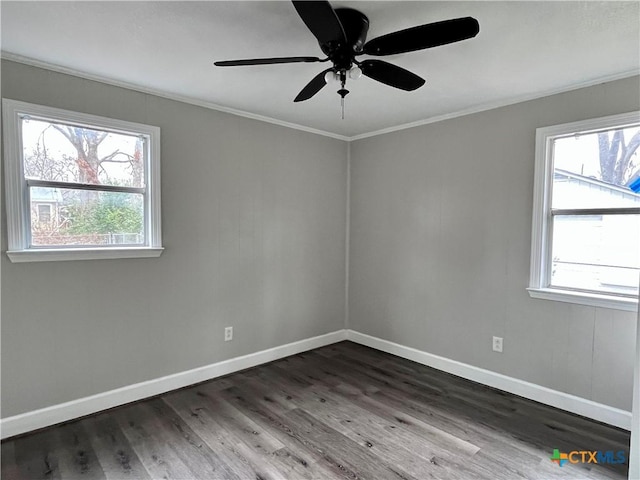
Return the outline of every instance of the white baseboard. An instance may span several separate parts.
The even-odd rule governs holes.
[[[339,330],[330,333],[276,347],[182,372],[135,384],[41,409],[5,418],[0,421],[0,438],[4,439],[10,437],[102,411],[111,408],[157,395],[173,390],[266,363],[292,355],[345,340],[347,336],[347,330]]]
[[[477,367],[351,330],[339,330],[333,332],[182,372],[135,384],[83,398],[6,418],[0,420],[0,438],[7,438],[88,415],[225,375],[299,353],[342,341],[348,340],[438,369],[494,388],[628,430],[631,430],[631,413],[626,411]]]
[[[351,341],[413,361],[470,380],[529,399],[627,430],[631,430],[631,412],[626,411],[518,379],[453,360],[351,330],[347,330],[347,339]]]

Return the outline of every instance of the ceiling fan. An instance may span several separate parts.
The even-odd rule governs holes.
[[[349,92],[345,87],[347,78],[358,78],[363,75],[390,86],[407,91],[412,91],[419,88],[425,83],[424,79],[405,69],[381,60],[367,59],[360,61],[356,58],[361,55],[384,56],[410,52],[444,45],[475,37],[479,31],[479,22],[470,16],[421,25],[387,34],[365,42],[369,26],[369,19],[360,11],[350,8],[333,8],[328,1],[292,1],[294,7],[303,21],[318,41],[322,51],[327,57],[323,59],[316,57],[288,57],[217,61],[213,64],[223,67],[309,62],[331,62],[332,66],[316,75],[300,92],[293,101],[298,102],[308,100],[321,90],[330,81],[337,81],[342,86],[337,92],[343,99]]]

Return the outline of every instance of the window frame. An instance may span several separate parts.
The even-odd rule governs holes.
[[[5,180],[8,246],[7,255],[13,263],[43,261],[86,260],[128,258],[158,257],[163,252],[161,230],[160,127],[153,126],[3,98],[2,102]],[[64,182],[53,182],[28,180],[24,177],[21,120],[25,116],[113,132],[139,135],[145,138],[144,149],[145,186],[144,191],[144,221],[145,241],[144,245],[130,245],[119,247],[75,246],[71,247],[61,246],[30,246],[30,221],[29,184],[41,186],[48,183],[57,184],[62,188]],[[113,187],[106,185],[93,186],[71,183],[66,185],[72,188],[85,188],[100,191],[112,191]]]
[[[578,133],[625,127],[640,124],[640,110],[631,112],[545,127],[536,129],[534,186],[531,249],[530,274],[528,293],[533,298],[537,298],[635,312],[638,307],[638,297],[609,293],[554,287],[550,285],[550,274],[552,261],[550,253],[552,242],[552,224],[554,215],[568,214],[617,213],[640,214],[640,208],[566,209],[556,209],[552,213],[551,204],[554,171],[553,162],[553,140],[560,137]]]

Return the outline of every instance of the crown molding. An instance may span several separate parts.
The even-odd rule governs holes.
[[[209,109],[281,126],[348,142],[350,137],[278,119],[220,105],[191,97],[171,93],[161,90],[147,87],[99,75],[92,74],[82,71],[65,67],[9,52],[2,50],[0,54],[1,59],[77,77],[131,90]]]
[[[2,50],[0,54],[1,59],[23,64],[102,83],[193,105],[298,130],[349,142],[439,122],[541,98],[640,75],[640,68],[619,73],[600,77],[569,86],[546,90],[542,92],[517,96],[502,100],[489,102],[469,108],[412,122],[351,136],[342,135],[278,119],[224,106],[194,98],[117,80],[111,78],[53,64]]]
[[[601,77],[569,86],[560,88],[546,90],[542,92],[517,96],[502,100],[485,103],[480,105],[450,113],[436,116],[421,120],[382,129],[349,137],[349,141],[359,140],[366,138],[434,123],[495,109],[524,102],[572,91],[605,83],[632,77],[640,75],[640,68],[616,74]]]

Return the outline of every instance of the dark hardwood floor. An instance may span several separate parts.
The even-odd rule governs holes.
[[[550,459],[554,448],[566,453],[574,450],[629,451],[629,433],[452,376],[412,362],[348,342],[343,342],[72,422],[2,442],[2,479],[257,479],[395,479],[402,480],[445,479],[627,479],[627,465],[567,464],[561,467]]]

